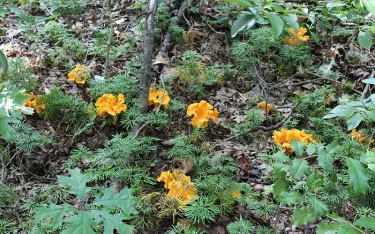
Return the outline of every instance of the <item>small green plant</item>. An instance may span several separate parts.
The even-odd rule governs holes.
[[[49,93],[37,99],[37,105],[45,105],[46,109],[39,114],[46,120],[53,119],[58,119],[68,124],[68,127],[82,127],[91,121],[96,118],[96,110],[92,103],[87,103],[83,101],[81,97],[72,97],[67,95],[63,92],[57,88],[53,88]]]
[[[132,98],[130,97],[135,97],[138,92],[138,88],[137,86],[138,82],[136,78],[135,77],[124,74],[125,75],[119,75],[115,77],[107,79],[103,79],[95,78],[97,79],[92,79],[89,81],[90,91],[90,97],[94,99],[97,99],[103,95],[107,93],[110,93],[116,96],[121,93],[125,93],[127,99]]]
[[[0,219],[0,233],[4,233],[8,234],[17,233],[18,229],[17,228],[17,224],[16,222],[3,219]]]
[[[216,216],[220,213],[220,208],[214,203],[214,199],[211,198],[207,196],[201,196],[189,206],[184,209],[184,213],[186,217],[194,223],[203,224],[214,220]]]
[[[234,127],[230,129],[240,137],[238,138],[243,138],[247,139],[251,138],[251,132],[258,128],[264,121],[265,119],[264,115],[261,110],[257,109],[251,109],[246,112],[246,116],[244,121],[242,123],[234,125]]]
[[[73,233],[79,230],[83,230],[83,233],[95,233],[95,230],[100,230],[105,233],[113,233],[114,229],[121,233],[129,233],[135,228],[123,222],[123,220],[128,220],[131,214],[135,213],[134,205],[138,202],[137,198],[132,196],[132,190],[127,188],[122,189],[119,193],[114,194],[111,188],[106,188],[102,196],[95,196],[91,193],[92,189],[85,184],[90,180],[88,175],[82,174],[78,168],[73,170],[69,170],[71,177],[63,176],[58,176],[59,184],[67,188],[66,192],[75,196],[78,200],[83,202],[83,207],[78,208],[67,203],[36,207],[33,211],[33,217],[36,224],[43,222],[49,223],[53,226],[51,230],[61,230],[60,233]]]
[[[47,12],[50,12],[57,13],[63,16],[76,15],[84,12],[86,6],[87,0],[48,0],[44,2],[44,7],[46,8]]]
[[[22,57],[21,58],[17,58],[11,59],[8,60],[9,66],[8,72],[4,79],[0,79],[2,82],[6,81],[18,88],[23,89],[27,92],[29,92],[37,88],[38,82],[37,76],[33,74],[33,71],[29,60]]]
[[[228,224],[227,229],[229,233],[230,234],[247,234],[252,232],[255,228],[253,224],[250,221],[242,219],[242,217],[239,217],[241,218],[237,220]]]

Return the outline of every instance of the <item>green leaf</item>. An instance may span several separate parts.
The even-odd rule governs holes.
[[[366,175],[365,170],[362,165],[359,161],[354,159],[348,158],[347,160],[346,158],[346,163],[349,169],[348,171],[349,175],[349,181],[352,186],[353,186],[354,191],[356,194],[360,194],[365,193],[368,188],[369,188],[369,184],[368,183],[369,177]]]
[[[315,198],[315,196],[311,195],[307,197],[310,203],[312,209],[315,216],[315,219],[317,219],[324,215],[328,212],[328,208],[326,204],[322,201],[318,199]]]
[[[333,162],[334,160],[332,155],[325,150],[320,150],[318,153],[318,163],[326,172],[330,172],[333,171]]]
[[[277,180],[273,186],[273,193],[276,199],[279,199],[279,197],[282,192],[286,192],[288,189],[289,184],[287,180],[285,178],[281,178]]]
[[[117,229],[117,233],[126,234],[131,234],[134,229],[134,227],[123,223],[123,219],[124,221],[125,219],[124,215],[120,214],[111,214],[107,211],[106,210],[102,210],[98,211],[96,210],[92,212],[96,214],[94,215],[98,215],[104,218],[103,224],[104,228],[104,234],[113,234],[115,229],[116,231]]]
[[[320,44],[320,36],[318,34],[311,31],[309,32],[310,34],[312,39],[315,43]]]
[[[308,145],[306,149],[306,151],[309,156],[313,155],[316,151],[316,145],[312,143],[308,144]]]
[[[322,187],[323,183],[323,175],[316,173],[311,173],[307,178],[307,180],[306,185],[307,185],[309,189],[314,191],[318,188]]]
[[[290,205],[294,204],[300,201],[301,199],[301,194],[297,192],[281,192],[279,196],[279,200],[281,204],[285,204]]]
[[[291,140],[291,145],[297,156],[301,156],[302,155],[304,151],[305,143],[303,142],[297,142],[296,140],[292,139]]]
[[[32,23],[33,22],[33,18],[27,15],[20,9],[16,6],[14,6],[14,5],[10,7],[11,11],[13,11],[17,16],[19,18],[23,21],[28,23]]]
[[[291,165],[290,172],[291,176],[295,179],[302,179],[308,171],[309,167],[309,166],[307,161],[303,159],[294,159],[292,162],[292,167]]]
[[[288,165],[281,163],[274,163],[273,165],[272,163],[273,172],[274,176],[279,177],[281,177],[285,176],[289,168],[289,165]]]
[[[250,28],[256,23],[255,16],[251,14],[247,14],[240,16],[233,24],[231,30],[231,36],[234,37],[238,34],[237,33],[245,29],[246,28]]]
[[[225,2],[226,2],[234,4],[243,6],[248,7],[252,7],[254,6],[250,1],[246,0],[220,0],[218,1]]]
[[[0,49],[0,78],[5,76],[7,74],[8,68],[8,64],[7,59],[3,52]]]
[[[305,225],[315,220],[315,218],[313,212],[314,212],[310,206],[307,207],[297,208],[294,212],[292,216],[292,219],[293,225],[297,226]]]
[[[278,152],[272,155],[271,157],[277,161],[280,162],[289,162],[292,160],[282,151],[278,151]]]
[[[70,224],[66,229],[61,232],[61,234],[95,234],[94,229],[93,231],[92,226],[96,226],[96,224],[93,220],[91,214],[86,211],[79,211],[78,210],[77,215],[71,216],[69,217],[64,220],[66,223]]]
[[[112,190],[112,188],[107,188],[104,193],[103,197],[97,197],[93,203],[95,205],[100,206],[104,206],[110,208],[116,207],[121,208],[123,212],[127,215],[129,215],[136,212],[134,205],[137,204],[138,200],[136,197],[132,196],[132,190],[128,188],[125,188],[121,190],[118,194],[114,194]]]
[[[374,16],[372,17],[375,17],[375,1],[371,0],[361,0],[361,1],[365,6],[369,12],[372,12],[370,13]]]
[[[272,12],[266,12],[267,17],[269,20],[275,32],[277,38],[278,37],[281,35],[281,34],[284,28],[284,23],[282,19],[276,14]]]
[[[328,113],[331,115],[327,115],[323,117],[325,119],[337,117],[342,117],[351,116],[356,110],[356,108],[348,105],[339,105],[337,106]]]
[[[297,16],[295,15],[291,15],[292,14],[288,15],[283,15],[282,17],[297,33],[299,30],[299,26],[297,20]]]
[[[336,233],[339,234],[363,234],[363,232],[361,232],[353,228],[353,227],[346,223],[341,223],[339,227],[339,228]]]
[[[368,168],[374,172],[375,172],[375,151],[367,151],[365,155],[362,155],[360,159],[363,163],[367,164]]]
[[[84,201],[87,199],[87,195],[91,190],[91,188],[87,187],[86,184],[89,180],[91,178],[87,175],[81,174],[79,167],[74,169],[68,169],[68,170],[71,175],[71,177],[63,176],[57,176],[58,178],[58,182],[65,185],[70,187],[69,191],[68,192],[78,196],[76,197],[82,201]]]
[[[357,226],[370,230],[375,230],[375,218],[365,216],[360,218],[354,222],[354,225]]]
[[[34,215],[35,223],[38,223],[43,220],[43,219],[52,217],[51,223],[53,228],[54,229],[55,229],[62,226],[62,220],[65,214],[70,213],[76,210],[76,208],[75,207],[68,204],[64,204],[64,206],[56,205],[53,204],[48,207],[38,207],[34,209]]]
[[[373,43],[373,38],[371,34],[369,34],[371,33],[367,31],[363,32],[365,31],[360,31],[358,35],[358,37],[357,39],[360,45],[365,48],[365,49],[370,50]]]
[[[361,123],[362,119],[362,115],[359,113],[357,113],[355,114],[347,120],[347,127],[348,131],[349,131],[355,128]]]
[[[336,233],[339,228],[340,224],[335,224],[337,223],[331,224],[329,224],[325,222],[319,224],[317,229],[316,234],[336,234]]]

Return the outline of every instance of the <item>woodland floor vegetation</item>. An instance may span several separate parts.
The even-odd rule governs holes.
[[[375,3],[370,0],[289,1],[279,0],[158,0],[123,1],[119,0],[0,0],[0,233],[126,234],[135,233],[199,234],[334,233],[375,233],[375,92]],[[147,90],[143,87],[144,76],[149,78]],[[153,65],[146,65],[151,54]]]

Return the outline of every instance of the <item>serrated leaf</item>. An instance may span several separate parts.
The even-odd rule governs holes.
[[[365,31],[360,31],[358,35],[358,37],[357,39],[360,45],[366,49],[369,50],[371,50],[371,47],[373,43],[373,38],[371,34],[369,34],[371,33],[367,31],[363,32]]]
[[[361,232],[353,228],[353,227],[346,223],[341,223],[343,224],[340,224],[339,228],[336,233],[337,234],[363,234],[363,232]]]
[[[297,20],[297,16],[295,15],[283,15],[282,17],[297,33],[299,30],[299,26]]]
[[[94,230],[91,228],[96,225],[90,213],[86,211],[79,211],[78,210],[77,215],[70,216],[63,221],[69,224],[70,224],[66,229],[61,232],[61,234],[95,234]]]
[[[283,192],[286,192],[288,188],[289,184],[287,180],[285,178],[281,178],[277,180],[273,186],[273,193],[276,199],[279,199],[279,195]]]
[[[375,230],[375,218],[370,217],[366,216],[360,218],[354,222],[354,225],[357,226],[370,230]]]
[[[307,207],[298,208],[293,212],[292,217],[293,226],[294,225],[298,227],[298,226],[305,225],[315,220],[314,213],[313,215],[313,210],[309,206]]]
[[[34,209],[34,215],[35,223],[38,223],[43,220],[43,219],[52,217],[51,223],[53,228],[54,229],[55,229],[62,226],[62,220],[65,214],[70,213],[76,210],[76,208],[75,207],[68,204],[64,204],[64,206],[56,205],[53,204],[47,207],[38,207]]]
[[[113,234],[116,229],[117,233],[126,234],[131,234],[134,229],[135,228],[122,222],[126,219],[125,218],[122,214],[110,214],[109,212],[104,210],[99,210],[101,211],[93,211],[97,214],[94,215],[99,215],[104,218],[103,222],[104,230],[104,234]]]
[[[316,150],[316,145],[312,143],[308,144],[308,145],[306,149],[307,154],[310,156],[314,154],[315,153],[317,149]]]
[[[348,131],[349,131],[355,128],[361,123],[362,119],[363,119],[361,114],[359,113],[357,113],[355,114],[347,120],[347,127]]]
[[[328,208],[326,204],[322,201],[316,198],[315,196],[311,195],[307,197],[309,201],[314,214],[316,220],[317,219],[321,217],[321,216],[326,214],[328,212]]]
[[[375,151],[367,151],[365,155],[362,155],[360,159],[363,163],[367,164],[368,168],[373,171],[375,172]]]
[[[294,159],[290,168],[290,172],[291,176],[295,179],[302,179],[308,171],[309,167],[308,163],[306,160],[302,159]]]
[[[284,164],[280,163],[274,163],[273,165],[272,163],[273,173],[275,177],[281,177],[285,176],[289,168],[289,165]]]
[[[325,222],[319,224],[317,229],[316,234],[336,234],[336,233],[339,228],[340,224],[335,224],[337,223],[331,224],[329,224]]]
[[[299,142],[293,139],[291,139],[291,145],[297,156],[301,156],[302,155],[304,151],[305,143],[303,142]]]
[[[100,206],[104,206],[110,208],[116,207],[121,208],[123,212],[127,215],[129,215],[136,212],[134,205],[137,204],[138,200],[136,197],[132,196],[132,190],[128,188],[126,188],[122,189],[119,193],[115,194],[113,193],[112,188],[107,188],[104,193],[103,197],[97,197],[93,203],[95,205]]]
[[[308,188],[314,191],[318,188],[322,187],[323,183],[323,175],[316,173],[311,173],[307,178],[306,184]]]
[[[272,155],[271,157],[277,161],[280,162],[289,162],[292,160],[287,156],[286,156],[285,152],[281,151],[278,151],[278,152]]]
[[[333,171],[333,162],[334,160],[332,155],[325,150],[320,150],[318,153],[318,164],[327,172]]]
[[[281,204],[285,204],[289,205],[294,204],[300,201],[301,199],[301,194],[296,192],[281,192],[279,196],[279,201]]]
[[[355,193],[357,194],[361,194],[365,193],[369,186],[368,182],[369,178],[366,174],[365,170],[362,165],[360,161],[353,159],[349,158],[345,160],[348,167],[349,179],[350,184],[352,185]]]
[[[279,37],[281,34],[284,28],[284,23],[282,19],[276,14],[272,12],[267,12],[266,14],[269,21],[270,21],[271,25],[275,31],[276,37]]]
[[[81,174],[79,167],[74,169],[68,169],[68,170],[71,175],[70,177],[64,176],[57,176],[58,178],[58,182],[65,185],[70,187],[71,188],[67,191],[77,196],[77,198],[81,200],[81,201],[85,201],[87,198],[88,194],[91,190],[91,188],[87,187],[86,184],[89,180],[91,178],[87,175]]]
[[[245,29],[246,28],[250,28],[256,23],[255,16],[251,14],[247,14],[240,16],[233,24],[231,30],[231,36],[234,37],[241,31]]]

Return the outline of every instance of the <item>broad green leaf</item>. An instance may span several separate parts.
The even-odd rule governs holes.
[[[316,150],[316,145],[312,143],[308,144],[308,145],[306,149],[307,154],[310,156],[314,154],[315,153],[317,149]]]
[[[316,33],[311,31],[309,32],[310,34],[312,39],[315,43],[320,44],[320,36]]]
[[[357,226],[370,230],[375,230],[375,218],[371,217],[369,217],[365,216],[360,218],[354,222],[354,225]]]
[[[329,224],[325,222],[319,224],[317,230],[316,229],[316,234],[336,234],[336,233],[339,228],[340,224],[335,223],[331,224]]]
[[[349,116],[353,114],[356,110],[356,108],[348,105],[339,105],[337,106],[328,113],[334,115],[329,117],[324,116],[323,118],[343,117]]]
[[[315,216],[315,219],[319,218],[323,215],[324,215],[328,212],[328,208],[326,204],[322,201],[318,199],[315,198],[315,196],[311,195],[307,197],[310,203],[312,209]]]
[[[302,179],[308,171],[309,167],[308,163],[306,160],[302,159],[294,159],[290,168],[290,172],[291,176],[295,179]]]
[[[246,0],[220,0],[218,1],[226,2],[234,4],[243,6],[248,7],[252,7],[254,6],[250,1]]]
[[[355,128],[361,123],[362,119],[363,119],[361,114],[360,113],[356,113],[347,120],[347,127],[348,131],[349,131]]]
[[[69,225],[66,229],[61,232],[61,234],[95,234],[94,230],[91,228],[97,224],[94,222],[90,213],[86,211],[80,211],[82,210],[78,211],[76,215],[71,216],[65,219],[64,222],[68,223]]]
[[[112,188],[107,188],[104,193],[103,197],[97,197],[93,203],[95,205],[100,206],[104,206],[108,208],[111,208],[116,207],[121,208],[123,212],[127,215],[129,215],[133,213],[136,213],[134,206],[138,201],[137,197],[132,196],[132,190],[128,188],[126,188],[122,189],[119,193],[115,194],[113,193]]]
[[[373,43],[373,38],[371,34],[369,33],[371,32],[365,31],[360,31],[358,35],[358,37],[357,39],[360,45],[365,48],[365,49],[370,50]]]
[[[284,23],[282,19],[276,14],[272,12],[266,12],[267,17],[269,20],[275,32],[277,38],[278,37],[281,35],[281,34],[284,28]]]
[[[363,234],[363,232],[361,232],[353,228],[353,227],[346,223],[341,223],[339,227],[339,228],[336,233],[339,234]]]
[[[277,161],[280,162],[289,162],[292,160],[282,151],[278,151],[278,152],[272,155],[271,157]]]
[[[375,1],[373,0],[361,0],[361,1],[365,6],[368,11],[372,13],[373,17],[375,17]]]
[[[367,167],[371,170],[375,172],[375,151],[367,151],[365,155],[362,155],[360,159],[363,163],[367,164]]]
[[[234,37],[238,34],[237,33],[245,29],[246,28],[250,28],[256,23],[255,16],[251,14],[247,14],[240,16],[233,24],[231,30],[231,36]]]
[[[64,204],[63,206],[53,204],[48,207],[38,207],[34,209],[35,214],[34,215],[35,223],[38,223],[43,220],[43,219],[52,217],[52,220],[50,221],[52,225],[53,229],[55,229],[62,226],[62,220],[65,214],[73,212],[77,209],[75,207],[68,204]]]
[[[309,189],[314,191],[318,188],[320,188],[323,184],[323,175],[319,174],[315,172],[311,174],[307,177],[307,180],[306,185],[307,185]]]
[[[279,200],[281,204],[285,204],[290,205],[294,204],[300,201],[301,199],[301,194],[297,192],[281,192],[279,196]]]
[[[330,2],[326,4],[327,8],[331,8],[338,7],[346,6],[346,4],[342,2],[338,1],[336,2]]]
[[[14,5],[10,7],[11,11],[15,13],[18,17],[19,18],[23,21],[28,23],[32,23],[33,22],[33,18],[27,15],[20,9],[16,6],[14,6]]]
[[[325,150],[322,150],[318,152],[318,163],[326,172],[330,172],[333,171],[333,162],[334,160],[332,155]]]
[[[362,80],[363,83],[375,85],[375,78],[368,78],[364,80]]]
[[[288,165],[281,163],[274,163],[273,165],[272,163],[273,172],[274,176],[278,177],[282,177],[286,175],[288,170],[289,170],[289,165]]]
[[[3,52],[0,49],[0,78],[5,76],[7,74],[8,68],[8,64],[7,59]]]
[[[70,187],[69,191],[68,192],[78,196],[76,197],[82,201],[86,201],[88,193],[91,191],[91,188],[87,187],[86,184],[89,180],[91,178],[87,175],[81,174],[79,167],[74,169],[68,169],[68,170],[71,175],[70,177],[64,176],[57,176],[58,178],[58,182],[65,185]]]
[[[314,213],[314,212],[310,206],[307,207],[297,208],[292,215],[292,219],[293,225],[297,226],[297,227],[305,224],[305,225],[315,220]]]
[[[293,139],[291,139],[291,145],[297,156],[301,156],[302,155],[304,151],[305,143],[303,142],[299,142]]]
[[[375,104],[375,94],[373,94],[369,97],[371,101]],[[375,81],[375,78],[373,78],[374,79]]]
[[[282,192],[286,192],[288,189],[289,184],[287,180],[285,178],[281,178],[277,180],[273,186],[273,194],[277,200],[278,198],[279,200],[279,197]]]
[[[368,182],[369,178],[366,174],[365,170],[362,165],[359,161],[354,159],[349,158],[345,160],[348,167],[349,179],[350,184],[353,186],[354,191],[356,194],[360,194],[365,193],[369,186]]]
[[[115,229],[116,231],[117,229],[117,233],[126,234],[131,234],[134,229],[133,227],[122,222],[125,220],[124,216],[121,214],[111,214],[107,211],[105,210],[101,210],[99,211],[93,211],[99,215],[104,218],[103,224],[104,228],[104,234],[113,234]]]
[[[295,15],[291,15],[292,14],[288,15],[283,15],[282,17],[297,33],[299,30],[299,26],[297,20],[297,16]]]

